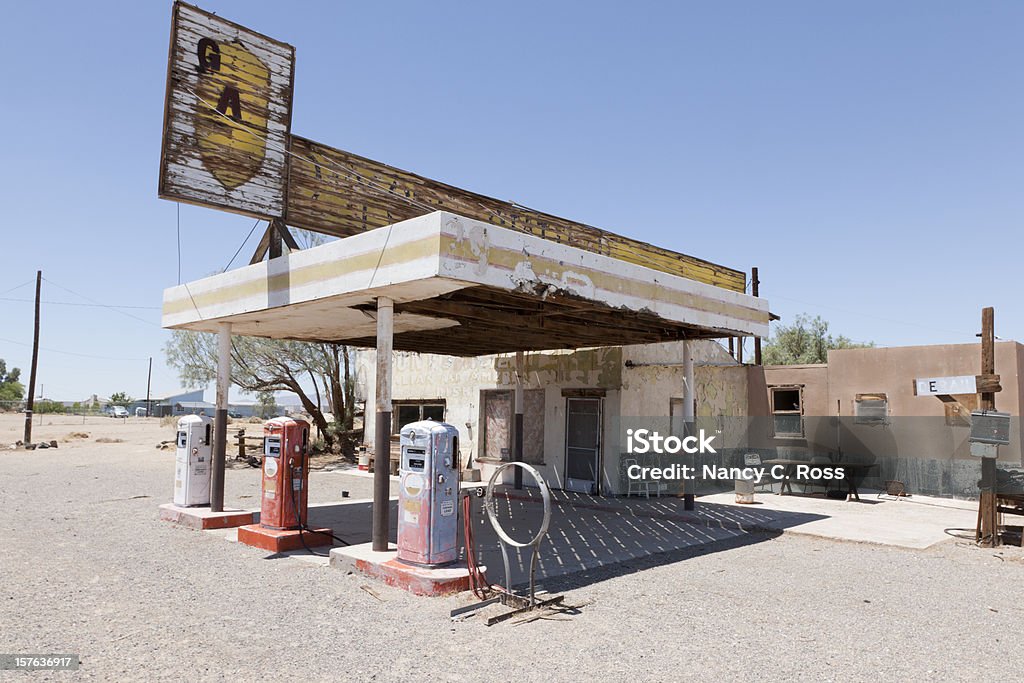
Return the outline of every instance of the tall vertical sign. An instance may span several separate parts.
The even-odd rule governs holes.
[[[285,217],[295,48],[185,3],[176,2],[173,10],[159,184],[159,197],[211,207],[268,219]]]

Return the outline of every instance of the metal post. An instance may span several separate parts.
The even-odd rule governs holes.
[[[372,530],[372,550],[378,552],[388,551],[389,536],[390,462],[392,408],[393,301],[386,297],[377,297],[376,388],[375,394],[376,414],[374,445],[374,488]]]
[[[524,396],[523,380],[525,373],[524,352],[516,352],[515,365],[514,411],[513,442],[513,461],[518,462],[523,462],[523,447],[524,443],[523,436]],[[520,491],[523,487],[522,468],[514,466],[514,488]]]
[[[224,490],[228,402],[230,384],[231,344],[231,323],[218,323],[218,355],[214,431],[213,458],[211,478],[211,512],[222,512],[224,504]]]
[[[146,407],[146,416],[147,418],[151,416],[151,383],[152,361],[152,356],[149,359],[149,367],[147,377]]]
[[[684,435],[690,435],[693,431],[695,396],[694,383],[694,369],[691,345],[689,341],[683,341],[684,396],[682,416],[684,424]],[[692,479],[684,479],[684,510],[694,510],[695,506],[694,484]]]
[[[41,282],[41,269],[37,274],[35,297],[35,314],[33,347],[28,391],[23,442],[27,446],[32,443],[32,419],[34,407],[34,396],[37,371],[40,329],[40,304]]]

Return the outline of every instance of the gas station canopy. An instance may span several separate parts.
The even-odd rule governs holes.
[[[274,338],[342,343],[368,347],[375,346],[377,297],[394,300],[394,349],[465,356],[510,352],[619,345],[726,336],[767,336],[769,315],[767,300],[447,212],[438,211],[165,290],[161,323],[167,328],[215,332],[219,323],[231,323],[232,334]]]

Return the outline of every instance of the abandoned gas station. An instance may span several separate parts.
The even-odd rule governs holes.
[[[231,335],[346,343],[376,349],[374,388],[374,451],[391,452],[393,358],[396,350],[468,357],[513,352],[523,375],[523,352],[679,341],[687,378],[692,376],[691,341],[729,336],[765,336],[769,318],[767,302],[745,293],[745,273],[439,183],[290,135],[294,48],[181,2],[174,4],[159,193],[162,197],[267,218],[268,229],[250,266],[168,289],[164,297],[163,326],[216,333],[219,338],[217,405],[212,448],[211,514],[221,514]],[[388,551],[388,467],[376,467],[372,549]],[[343,239],[304,251],[297,250],[288,225],[336,235]],[[514,454],[523,452],[523,384],[515,392]],[[684,384],[683,420],[692,419],[692,380]]]
[[[399,584],[394,572],[421,579],[431,561],[402,564],[402,538],[419,538],[434,521],[457,513],[463,472],[479,469],[485,482],[521,487],[523,470],[536,474],[547,511],[549,486],[576,495],[616,496],[631,493],[621,474],[624,462],[617,446],[624,417],[664,416],[685,426],[702,417],[747,416],[752,405],[749,370],[715,340],[767,337],[770,315],[767,301],[747,291],[747,273],[451,186],[293,135],[290,130],[294,56],[292,47],[178,1],[173,14],[159,196],[268,220],[261,244],[247,266],[166,289],[162,321],[164,328],[216,333],[219,342],[216,417],[204,443],[212,459],[208,506],[164,505],[163,517],[198,528],[242,526],[255,546],[281,552],[311,541],[329,545],[332,528],[305,528],[309,433],[300,420],[267,425],[262,520],[253,511],[225,510],[223,498],[231,340],[236,335],[345,344],[358,348],[357,375],[366,404],[365,436],[375,460],[371,542],[363,549],[338,549],[353,565]],[[441,513],[400,500],[397,521],[389,494],[394,439],[402,444],[397,456],[404,495],[438,491]],[[315,231],[340,238],[314,248],[299,250],[288,226]],[[443,444],[423,422],[437,405],[450,428]],[[693,491],[681,490],[687,511],[693,511]],[[431,470],[433,456],[443,459],[443,471]],[[398,524],[399,549],[389,543]]]

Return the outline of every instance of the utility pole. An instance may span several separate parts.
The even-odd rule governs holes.
[[[759,366],[762,365],[762,341],[760,337],[755,337],[754,340],[755,365]],[[755,298],[759,296],[759,281],[758,268],[753,266],[751,277],[752,294]]]
[[[986,547],[994,547],[1000,545],[996,489],[996,458],[982,457],[981,462],[981,475],[978,520],[976,539],[979,544]],[[981,354],[981,374],[990,376],[995,374],[995,359],[994,310],[991,306],[982,309]],[[980,393],[980,409],[987,411],[995,411],[995,392],[988,391]]]
[[[37,273],[35,296],[34,335],[33,348],[26,411],[24,434],[23,441],[27,447],[32,441],[32,420],[34,405],[35,384],[36,380],[40,330],[40,306],[41,284],[41,269]]]
[[[151,406],[150,397],[151,383],[152,361],[152,357],[149,357],[149,365],[147,377],[146,407],[146,418],[150,417]]]

